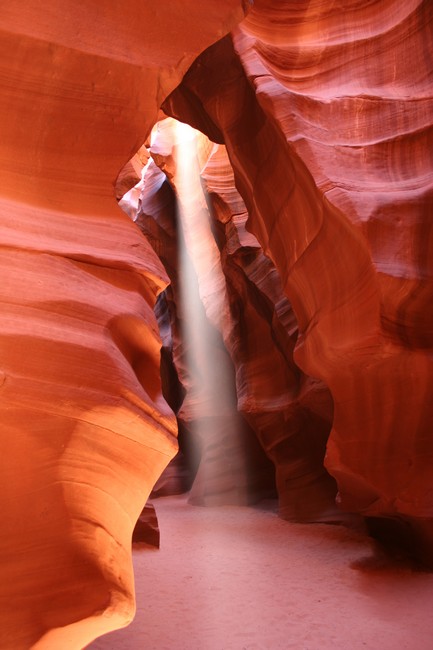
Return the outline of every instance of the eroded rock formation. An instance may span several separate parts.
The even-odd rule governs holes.
[[[176,429],[174,417],[161,395],[159,371],[160,342],[153,310],[155,299],[168,280],[163,267],[137,228],[117,206],[113,186],[119,170],[146,139],[165,96],[176,86],[197,54],[224,34],[244,15],[241,1],[200,2],[185,11],[183,2],[168,0],[162,12],[159,2],[102,2],[86,4],[54,0],[45,3],[9,0],[2,5],[0,46],[1,88],[0,104],[1,334],[1,513],[0,647],[26,650],[30,648],[79,649],[96,636],[127,623],[135,612],[130,551],[132,528],[155,481],[176,450]]]
[[[432,381],[430,308],[431,284],[430,261],[432,77],[431,59],[433,6],[429,2],[385,3],[377,11],[353,1],[345,11],[345,28],[335,7],[323,2],[282,3],[264,0],[256,2],[250,15],[234,33],[199,57],[164,107],[167,112],[191,123],[215,140],[225,141],[239,190],[249,211],[249,226],[280,273],[285,293],[293,306],[300,326],[294,360],[307,373],[322,380],[330,389],[334,403],[334,416],[325,465],[337,481],[342,508],[371,516],[395,519],[407,526],[421,552],[430,556],[433,541],[430,461],[433,445],[431,430],[432,403],[428,397]]]
[[[224,300],[208,301],[205,316],[219,336],[216,348],[231,368],[238,408],[247,421],[246,438],[253,432],[276,466],[284,516],[302,518],[306,502],[323,513],[332,506],[334,486],[322,466],[323,447],[332,421],[324,465],[337,482],[342,509],[402,525],[419,555],[432,561],[432,327],[432,115],[433,4],[428,0],[385,0],[381,3],[347,2],[344,8],[322,0],[256,0],[247,18],[236,28],[250,2],[227,0],[186,4],[179,0],[153,1],[78,3],[62,1],[8,0],[2,6],[0,46],[0,190],[1,250],[0,386],[2,393],[0,647],[17,650],[81,648],[96,636],[128,622],[134,611],[130,547],[132,529],[154,484],[177,449],[175,417],[162,396],[159,364],[160,338],[153,309],[158,295],[166,288],[175,256],[166,262],[116,204],[115,184],[119,171],[146,140],[160,108],[203,131],[211,141],[225,145],[239,195],[234,190],[223,147],[210,154],[203,178],[212,213],[214,237],[226,286]],[[188,382],[175,329],[174,360],[187,397],[178,416],[188,423]],[[221,489],[221,475],[209,490],[209,477],[197,488],[202,500]],[[168,323],[178,316],[172,287],[166,294]],[[219,435],[204,441],[218,457]],[[316,485],[301,485],[305,469]],[[171,406],[180,409],[182,388]],[[132,167],[119,184],[131,182]]]

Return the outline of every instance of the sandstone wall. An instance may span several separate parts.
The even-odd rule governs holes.
[[[153,310],[156,295],[166,286],[167,276],[149,244],[116,204],[114,186],[119,171],[144,142],[156,118],[160,104],[199,52],[226,33],[244,14],[240,1],[198,2],[186,13],[182,2],[167,0],[162,13],[160,3],[138,1],[89,3],[52,0],[45,2],[8,0],[2,4],[0,43],[0,250],[2,310],[0,320],[1,383],[1,432],[2,436],[0,510],[2,514],[0,601],[0,647],[17,650],[32,648],[79,649],[96,636],[128,622],[135,611],[130,551],[132,528],[155,481],[176,450],[176,422],[161,393],[159,370],[160,341]]]
[[[370,516],[394,519],[409,529],[421,553],[431,554],[432,486],[430,468],[433,440],[431,434],[431,391],[432,379],[430,310],[431,282],[430,260],[432,79],[431,59],[432,5],[428,2],[384,2],[380,7],[352,1],[342,15],[332,4],[321,2],[283,3],[259,0],[246,20],[229,37],[209,49],[192,66],[181,85],[163,106],[166,112],[190,122],[216,140],[225,141],[238,187],[249,212],[248,226],[278,269],[286,293],[296,313],[299,329],[294,360],[304,372],[322,380],[330,389],[334,404],[334,416],[325,465],[337,480],[342,508]]]

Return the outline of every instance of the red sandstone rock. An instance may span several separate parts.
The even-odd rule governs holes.
[[[159,548],[160,544],[160,533],[155,509],[152,503],[147,502],[136,522],[132,536],[132,543],[136,545],[143,544]]]
[[[200,51],[225,33],[241,16],[239,1],[197,2],[188,11],[176,0],[164,4],[100,2],[96,5],[48,0],[41,11],[40,2],[8,0],[2,8],[0,124],[1,330],[2,449],[0,629],[4,648],[78,648],[95,636],[127,622],[133,613],[133,593],[129,551],[132,527],[155,480],[175,450],[175,422],[160,393],[159,347],[152,304],[168,280],[160,263],[139,232],[117,208],[113,189],[119,170],[144,141],[165,98]],[[256,0],[251,16],[234,34],[237,56],[228,38],[210,49],[197,62],[167,106],[204,130],[215,142],[225,141],[238,186],[250,216],[248,225],[279,272],[284,291],[296,313],[299,330],[294,360],[306,375],[319,378],[330,388],[335,408],[326,466],[337,479],[343,507],[369,515],[396,518],[408,523],[425,553],[431,551],[432,484],[431,467],[431,234],[432,12],[430,0],[368,4],[351,0],[341,21],[341,10],[328,2]]]
[[[429,324],[431,286],[430,249],[432,81],[431,61],[433,5],[419,0],[403,4],[389,1],[374,9],[353,1],[345,13],[344,30],[339,11],[325,2],[282,3],[272,0],[257,1],[247,20],[234,32],[235,53],[229,38],[208,49],[192,67],[180,87],[165,104],[166,111],[225,141],[239,190],[251,215],[248,224],[280,273],[285,293],[294,307],[300,329],[294,360],[308,374],[319,378],[329,387],[334,401],[334,418],[325,465],[337,480],[343,508],[377,517],[406,521],[423,553],[431,556],[433,503],[430,463],[433,441],[431,434],[432,401],[429,397],[433,367],[428,351],[433,333]]]
[[[159,372],[160,342],[153,310],[156,295],[165,287],[168,278],[155,254],[137,229],[116,205],[113,186],[120,169],[142,144],[156,118],[161,101],[174,88],[198,52],[225,34],[244,13],[238,0],[194,3],[187,12],[182,1],[168,0],[162,12],[159,2],[102,2],[85,4],[65,0],[44,2],[7,0],[2,6],[0,48],[0,253],[2,314],[0,319],[2,456],[0,461],[2,530],[0,541],[2,568],[0,583],[0,646],[13,650],[81,648],[96,636],[127,623],[135,612],[130,551],[132,528],[155,481],[176,450],[174,417],[161,395]]]
[[[144,167],[149,159],[149,155],[145,146],[142,146],[139,150],[122,169],[119,174],[116,181],[115,190],[116,199],[119,200],[129,191],[137,185],[141,179],[141,175]]]
[[[224,146],[213,151],[203,171],[202,176],[214,217],[219,226],[217,235],[234,324],[230,350],[236,369],[236,384],[239,409],[256,432],[262,445],[275,464],[280,514],[285,518],[297,521],[322,521],[341,518],[335,507],[336,484],[323,467],[325,447],[332,420],[332,401],[326,387],[320,382],[305,376],[293,362],[293,352],[297,336],[297,324],[290,304],[284,296],[278,274],[269,259],[263,253],[255,237],[244,229],[248,216],[244,203],[234,187],[234,179]]]

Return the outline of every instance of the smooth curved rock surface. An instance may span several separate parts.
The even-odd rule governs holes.
[[[130,547],[132,528],[155,481],[176,450],[176,420],[161,395],[159,371],[160,342],[152,306],[169,279],[151,247],[115,203],[115,184],[119,171],[143,143],[157,117],[159,107],[200,52],[235,26],[251,3],[232,0],[196,3],[187,11],[179,0],[164,3],[102,0],[96,4],[61,1],[9,0],[2,5],[0,40],[0,264],[1,268],[0,371],[2,441],[0,643],[3,648],[79,649],[96,636],[128,622],[134,610]],[[299,331],[293,359],[307,377],[317,377],[330,391],[335,407],[326,464],[338,483],[344,509],[403,523],[421,555],[431,557],[433,534],[431,305],[432,108],[433,4],[427,0],[346,3],[343,21],[340,6],[320,0],[294,2],[256,0],[247,20],[228,37],[197,58],[178,91],[165,104],[165,109],[199,127],[215,142],[225,142],[239,190],[249,214],[248,225],[280,274],[282,287],[295,312]]]
[[[427,1],[387,2],[378,7],[355,1],[348,6],[342,23],[340,10],[325,2],[284,2],[257,0],[249,17],[229,37],[209,49],[194,63],[181,84],[164,105],[164,110],[226,143],[238,187],[249,212],[248,225],[280,273],[285,292],[295,310],[300,331],[295,351],[295,361],[305,372],[322,380],[330,389],[334,403],[334,417],[325,464],[338,483],[341,504],[346,510],[406,522],[421,553],[431,558],[433,501],[430,463],[433,447],[431,432],[433,366],[430,353],[432,329],[429,325],[431,282],[430,260],[432,77],[431,69],[433,6]]]
[[[229,346],[236,370],[236,385],[239,409],[256,433],[264,449],[275,464],[280,516],[295,521],[338,521],[342,516],[335,507],[336,485],[323,466],[326,442],[331,428],[333,408],[331,395],[323,383],[304,375],[294,362],[293,356],[298,330],[294,312],[282,289],[280,278],[269,258],[264,255],[255,237],[245,229],[248,216],[245,205],[235,188],[233,173],[224,147],[219,145],[212,152],[202,172],[202,180],[215,223],[216,239],[220,249],[222,266],[225,276],[233,325]]]
[[[0,460],[2,529],[0,544],[2,567],[0,586],[0,647],[24,650],[31,648],[77,650],[97,636],[127,623],[134,614],[134,594],[130,550],[132,530],[155,481],[176,450],[176,420],[161,395],[159,369],[160,341],[153,310],[156,296],[167,284],[167,275],[144,237],[116,205],[114,185],[119,171],[144,141],[157,116],[159,105],[199,52],[226,33],[244,14],[241,1],[202,2],[185,12],[183,2],[167,0],[161,13],[160,3],[104,0],[95,4],[53,0],[45,2],[8,0],[2,7],[0,42],[0,251],[2,312],[0,317],[2,455]]]

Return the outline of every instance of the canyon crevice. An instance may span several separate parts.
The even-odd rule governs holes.
[[[281,517],[292,521],[339,522],[362,516],[376,536],[402,543],[422,563],[433,565],[432,299],[433,4],[427,0],[386,0],[380,4],[349,0],[343,14],[339,3],[275,0],[200,2],[186,10],[183,2],[100,2],[97,6],[50,0],[42,12],[38,2],[7,0],[0,23],[0,262],[1,266],[0,373],[2,438],[0,648],[77,650],[108,631],[127,624],[135,612],[130,540],[139,515],[144,537],[157,545],[159,536],[152,507],[143,510],[149,496],[189,490],[191,504],[249,504],[277,494]],[[183,310],[179,247],[182,242],[193,294],[208,348],[191,351],[194,334]],[[195,144],[187,164],[193,189],[186,193],[181,160],[184,136]],[[118,200],[135,182],[133,206]],[[178,216],[182,210],[195,219],[189,231]],[[183,137],[175,119],[193,126]],[[202,380],[204,367],[209,365],[212,386]]]

